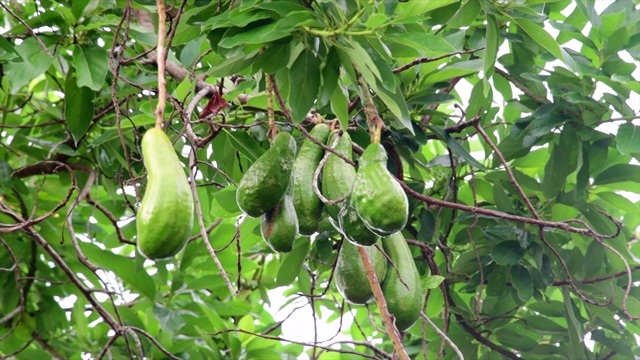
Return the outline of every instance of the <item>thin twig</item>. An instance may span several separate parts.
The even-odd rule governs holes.
[[[344,196],[337,199],[330,200],[325,197],[321,192],[318,186],[318,180],[321,172],[323,168],[331,153],[326,152],[323,157],[318,164],[314,172],[312,183],[312,187],[314,192],[323,203],[329,205],[334,205],[343,202],[347,196]],[[336,137],[330,148],[335,149],[341,137]]]
[[[192,148],[189,155],[189,166],[191,170],[190,183],[191,186],[195,204],[195,208],[201,235],[204,241],[206,247],[218,269],[224,281],[232,295],[238,295],[239,289],[235,290],[222,264],[216,254],[216,252],[213,248],[209,240],[207,230],[203,218],[202,210],[199,197],[197,193],[196,182],[197,169],[195,149]]]
[[[37,35],[34,31],[21,17],[16,14],[8,7],[2,2],[0,0],[0,6],[6,10],[10,15],[23,25],[30,34],[35,38],[39,45],[48,56],[51,57],[53,56],[49,51],[47,47]]]
[[[421,312],[421,315],[424,320],[447,342],[456,353],[458,357],[460,360],[464,360],[464,357],[462,353],[455,343],[440,329],[434,324],[424,312]]]
[[[393,69],[394,74],[407,70],[412,67],[423,63],[432,62],[457,55],[473,53],[480,51],[484,49],[484,47],[480,47],[480,48],[468,50],[464,50],[429,58],[430,57],[425,57],[417,58],[410,62],[397,68]]]

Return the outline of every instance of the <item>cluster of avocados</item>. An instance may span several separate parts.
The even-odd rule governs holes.
[[[357,169],[344,159],[353,159],[352,142],[348,132],[330,128],[327,124],[318,122],[310,132],[312,138],[333,147],[336,153],[329,154],[322,170],[321,193],[329,202],[325,205],[314,190],[314,174],[325,153],[324,149],[309,138],[303,140],[299,150],[293,136],[284,130],[275,135],[269,149],[249,167],[238,184],[236,198],[239,208],[251,217],[261,217],[260,229],[263,238],[272,249],[279,252],[290,252],[297,235],[310,236],[318,231],[320,221],[326,214],[333,227],[348,240],[342,242],[334,273],[337,290],[352,304],[367,304],[374,297],[357,247],[364,247],[369,255],[386,300],[389,312],[394,315],[396,325],[401,332],[411,327],[419,317],[422,306],[422,291],[420,277],[406,241],[401,232],[408,220],[408,201],[404,192],[387,168],[387,155],[383,146],[375,142],[369,145],[359,159]],[[175,256],[185,245],[192,229],[194,218],[194,200],[188,179],[169,139],[159,126],[145,132],[142,141],[142,153],[148,176],[147,187],[137,214],[137,248],[142,255],[151,260],[161,260]]]
[[[308,236],[317,232],[320,222],[325,214],[336,230],[348,240],[342,243],[334,274],[337,289],[348,302],[355,304],[366,304],[374,298],[357,246],[364,247],[369,255],[386,300],[389,312],[394,315],[396,325],[401,332],[411,327],[419,317],[422,306],[422,289],[419,274],[406,241],[401,232],[408,220],[408,201],[404,191],[387,168],[387,155],[383,146],[375,142],[369,145],[359,159],[357,169],[335,153],[329,154],[322,169],[321,192],[326,199],[333,200],[326,204],[315,194],[313,181],[316,169],[325,154],[325,150],[309,138],[304,139],[298,151],[294,138],[287,132],[282,131],[275,136],[269,149],[249,167],[237,187],[236,198],[239,208],[251,217],[261,217],[261,233],[263,238],[272,249],[279,252],[290,252],[298,234]],[[310,135],[318,141],[334,147],[335,151],[347,159],[353,159],[352,142],[348,132],[330,128],[327,124],[319,123],[310,131]]]

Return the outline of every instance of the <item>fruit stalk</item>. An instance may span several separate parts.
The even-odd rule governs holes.
[[[381,314],[384,325],[397,353],[402,360],[410,360],[410,359],[402,343],[399,331],[392,320],[392,316],[389,312],[387,306],[386,301],[383,295],[382,290],[367,252],[364,247],[357,247],[374,295],[377,304]]]

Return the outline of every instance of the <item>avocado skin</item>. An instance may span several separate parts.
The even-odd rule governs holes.
[[[392,236],[382,239],[383,248],[390,260],[394,263],[398,270],[396,270],[390,263],[387,267],[387,273],[385,279],[382,283],[382,291],[386,301],[388,310],[395,318],[395,323],[399,331],[406,331],[419,319],[422,308],[423,300],[422,288],[420,276],[407,243],[401,232],[397,232]],[[401,282],[398,273],[408,286],[408,288]]]
[[[148,180],[144,195],[136,216],[137,240],[137,249],[142,255],[151,260],[160,260],[173,257],[184,247],[191,232],[194,220],[194,201],[190,185],[170,140],[161,128],[151,128],[144,133],[141,144],[143,159],[147,172]]]
[[[336,265],[334,277],[336,287],[340,294],[349,302],[355,304],[365,304],[370,302],[373,298],[373,294],[357,246],[348,241],[343,241]],[[366,249],[379,282],[383,281],[386,274],[386,259],[382,253],[374,246],[367,246]]]
[[[335,200],[347,196],[351,191],[356,175],[356,170],[353,166],[334,154],[330,154],[324,165],[322,172],[322,193],[328,200]],[[334,150],[351,160],[352,158],[352,143],[350,135],[345,131],[340,136],[340,130],[333,130],[328,138],[327,145],[331,146],[337,137],[340,137]],[[325,204],[325,209],[331,218],[337,222],[341,204]]]
[[[304,139],[293,164],[293,204],[298,216],[299,228],[299,232],[303,235],[311,235],[317,231],[319,222],[322,214],[323,204],[313,190],[313,179],[315,171],[320,161],[324,155],[324,149],[309,139]],[[328,125],[321,123],[316,125],[310,132],[310,135],[325,144],[331,130]]]
[[[280,203],[274,208],[268,211],[262,216],[260,228],[262,237],[269,246],[274,250],[280,252],[287,252],[291,251],[298,232],[298,219],[293,204],[291,192],[289,189],[285,194]]]
[[[358,214],[368,228],[374,233],[380,236],[389,236],[403,229],[408,219],[408,200],[402,188],[388,170],[386,166],[387,155],[383,146],[378,143],[371,143],[360,158],[360,164],[352,190],[351,199]]]
[[[239,208],[251,217],[259,217],[275,207],[282,199],[289,185],[297,146],[293,137],[288,132],[279,132],[275,137],[270,148],[253,163],[245,173],[237,187],[236,196],[236,200]]]
[[[338,222],[340,231],[347,239],[349,241],[356,245],[365,246],[369,246],[375,244],[380,237],[369,230],[369,229],[358,215],[349,197],[344,201],[338,217]]]

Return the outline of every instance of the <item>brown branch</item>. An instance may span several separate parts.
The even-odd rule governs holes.
[[[47,47],[37,35],[33,29],[19,16],[16,14],[8,7],[2,2],[0,2],[0,6],[5,9],[5,11],[18,21],[19,23],[23,25],[26,29],[35,39],[39,45],[48,56],[51,57],[53,56],[50,52]]]
[[[297,124],[297,129],[300,131],[309,139],[315,144],[321,147],[327,152],[331,153],[337,156],[343,160],[347,163],[356,167],[356,163],[352,160],[348,158],[343,154],[342,154],[337,151],[332,147],[325,144],[321,142],[310,134],[301,124]],[[344,128],[343,131],[347,131]]]
[[[91,295],[92,291],[85,286],[82,280],[78,277],[73,269],[66,263],[64,259],[49,243],[45,238],[30,225],[23,227],[22,230],[42,247],[50,256],[60,270],[62,270],[69,279],[79,290],[100,315],[103,319],[114,331],[119,331],[120,325],[107,310],[106,308]],[[4,212],[18,222],[22,224],[28,222],[8,207]]]
[[[136,244],[135,242],[126,238],[122,232],[122,231],[118,225],[118,221],[112,213],[105,207],[91,198],[88,193],[85,198],[88,204],[92,205],[106,216],[113,226],[116,232],[116,234],[120,242],[132,245]]]
[[[13,109],[0,106],[0,111],[7,112],[13,112],[17,111],[21,109],[31,100],[33,96],[33,92],[31,92],[27,98],[20,104],[18,105],[14,108]],[[37,125],[23,125],[21,126],[35,127],[40,126],[44,126],[46,125],[39,124]],[[60,123],[64,121],[59,120],[61,121],[50,122],[44,124]],[[9,126],[2,124],[0,124],[0,128],[8,127],[12,127],[14,126]],[[15,126],[18,127],[20,126]]]
[[[215,337],[222,334],[228,333],[232,333],[237,332],[269,340],[279,341],[299,345],[310,347],[314,347],[312,343],[297,341],[284,338],[277,336],[273,336],[251,332],[246,330],[240,329],[225,329],[220,331],[212,333],[202,333],[208,336]],[[374,356],[359,352],[355,351],[339,349],[332,348],[327,346],[317,345],[316,347],[323,350],[327,352],[334,352],[338,353],[356,355],[365,358],[374,360],[378,360],[378,358]]]
[[[445,54],[439,56],[428,58],[430,57],[425,57],[417,58],[410,62],[406,64],[396,68],[391,71],[395,74],[409,69],[414,66],[424,63],[437,61],[445,58],[463,54],[476,53],[474,52],[480,51],[484,49],[484,47],[475,49],[458,51],[453,53]]]
[[[466,321],[460,314],[454,313],[454,316],[460,326],[476,340],[480,343],[499,353],[508,358],[514,360],[521,360],[521,358],[512,352],[496,344],[484,337],[471,326],[466,323]]]
[[[541,105],[547,105],[551,103],[548,99],[542,97],[536,94],[532,91],[523,83],[514,76],[499,68],[495,66],[495,72],[503,77],[512,83],[526,95],[533,99]]]
[[[591,284],[612,279],[618,278],[629,274],[627,270],[599,277],[587,279],[580,280],[576,280],[575,283],[586,284]],[[559,280],[561,281],[556,281],[551,284],[553,286],[561,286],[570,285],[570,280]],[[637,265],[633,267],[631,269],[632,272],[640,270],[640,265]]]
[[[459,210],[488,216],[502,219],[537,225],[544,227],[557,228],[569,232],[591,236],[602,236],[589,227],[583,228],[577,228],[569,225],[565,222],[558,222],[548,221],[531,218],[478,207],[465,205],[458,203],[440,200],[420,193],[412,189],[402,181],[396,179],[408,195],[434,206],[447,207]]]
[[[209,240],[207,230],[204,224],[202,209],[196,187],[196,180],[197,170],[195,149],[191,149],[189,156],[190,182],[192,192],[194,199],[194,204],[196,212],[196,215],[200,229],[200,234],[204,242],[206,247],[218,269],[231,294],[235,296],[239,294],[239,289],[234,289],[234,288],[223,266],[216,254],[215,248],[214,250]]]
[[[57,172],[62,167],[67,169],[71,176],[71,185],[68,191],[62,200],[53,208],[44,214],[34,219],[21,220],[19,224],[0,224],[0,233],[9,233],[24,229],[24,228],[32,226],[41,222],[55,213],[67,204],[71,197],[74,191],[77,187],[76,182],[76,178],[69,165],[56,161],[43,161],[42,163],[46,163],[51,165],[42,165],[53,172]],[[1,203],[0,204],[0,211],[8,214],[13,211],[8,208],[8,207]]]
[[[51,347],[46,339],[42,338],[38,332],[33,332],[31,335],[32,337],[43,349],[45,351],[51,355],[53,359],[62,360],[66,359],[65,358],[65,357],[52,347]]]
[[[379,281],[367,252],[366,248],[357,246],[368,279],[381,315],[383,323],[392,342],[395,350],[402,360],[408,360],[410,359],[402,343],[400,334],[393,320],[393,316],[389,312],[387,306]]]

